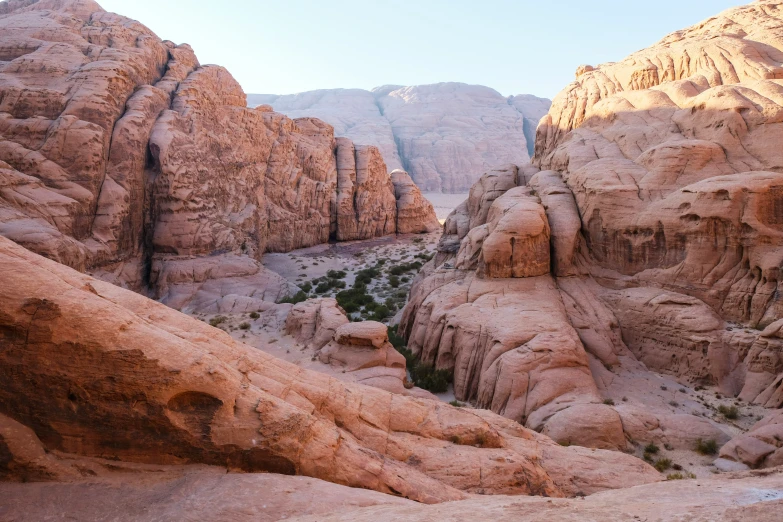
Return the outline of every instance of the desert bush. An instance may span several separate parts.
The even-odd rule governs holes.
[[[459,402],[461,401],[454,400],[449,402],[450,405],[456,407],[460,408],[463,407],[463,403]]]
[[[614,400],[610,398],[603,400],[603,404],[607,405],[614,406],[615,404]]]
[[[240,324],[239,327],[242,330],[249,330],[251,327],[250,323],[244,322]]]
[[[308,297],[306,293],[302,291],[300,291],[293,296],[289,296],[282,299],[277,303],[283,304],[284,303],[293,304],[297,304],[301,302],[306,301]]]
[[[651,442],[646,447],[645,445],[644,451],[647,453],[653,454],[657,454],[659,451],[659,447],[655,444]]]
[[[655,461],[654,468],[660,472],[666,471],[667,469],[671,468],[672,464],[671,460],[667,458],[662,458]]]
[[[433,366],[419,362],[409,369],[412,379],[419,387],[434,393],[442,393],[448,391],[448,386],[453,377],[452,372],[444,369],[437,369]]]
[[[396,326],[388,326],[387,329],[389,341],[395,349],[404,348],[406,345],[405,340],[402,336],[398,335],[397,328]]]
[[[389,285],[393,288],[398,288],[400,284],[400,278],[397,276],[393,275],[389,277]]]
[[[739,409],[735,406],[728,406],[720,405],[718,408],[718,412],[726,418],[726,419],[735,420],[739,418]]]
[[[331,279],[344,279],[347,275],[345,271],[341,271],[329,270],[327,273],[327,277]]]
[[[209,320],[210,327],[211,326],[216,327],[221,324],[228,320],[228,318],[224,316],[217,316]]]
[[[258,319],[260,316],[260,314],[258,312],[254,311],[249,314],[250,318],[254,319]]]
[[[381,322],[386,319],[390,316],[390,312],[389,308],[385,305],[378,305],[374,307],[373,312],[371,316],[372,320]]]
[[[703,455],[713,455],[717,453],[718,449],[717,442],[713,439],[706,440],[698,439],[694,450]]]

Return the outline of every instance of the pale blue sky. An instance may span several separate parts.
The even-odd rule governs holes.
[[[247,92],[285,94],[321,88],[370,88],[385,84],[412,85],[451,81],[488,85],[505,95],[530,93],[551,98],[572,80],[577,65],[614,61],[654,43],[672,31],[683,28],[745,2],[733,0],[658,0],[646,2],[614,0],[552,0],[548,1],[506,0],[401,0],[393,1],[327,0],[97,0],[104,8],[139,20],[165,39],[192,44],[202,64],[215,63],[228,67]]]

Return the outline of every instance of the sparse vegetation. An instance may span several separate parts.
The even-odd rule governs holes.
[[[250,318],[256,320],[254,319],[258,319],[260,316],[260,314],[258,312],[254,311],[249,314]]]
[[[220,315],[209,320],[209,324],[213,327],[217,327],[221,324],[227,321],[228,319],[227,317]]]
[[[250,323],[246,322],[244,322],[240,324],[239,327],[241,330],[249,330],[251,327]]]
[[[731,420],[735,420],[739,418],[739,409],[735,406],[730,406],[720,405],[718,408],[718,412],[722,415],[727,419]]]
[[[656,454],[659,452],[659,448],[656,444],[651,442],[646,447],[645,445],[644,451],[645,453]]]
[[[308,297],[304,291],[300,291],[293,296],[289,296],[282,299],[277,303],[283,304],[284,303],[293,304],[297,304],[301,302],[306,301]]]
[[[450,405],[456,407],[460,408],[464,406],[460,401],[454,400],[449,402]]]
[[[615,404],[614,400],[610,398],[603,400],[603,404],[607,405],[614,406]]]
[[[433,366],[418,361],[413,367],[409,369],[413,381],[419,387],[434,393],[442,393],[448,391],[448,385],[451,383],[453,376],[452,372],[444,369],[437,369]]]
[[[673,462],[668,458],[661,458],[656,460],[654,466],[657,471],[663,472],[671,468]]]
[[[706,440],[698,439],[695,447],[695,451],[703,455],[713,455],[717,453],[718,449],[717,442],[713,439]]]

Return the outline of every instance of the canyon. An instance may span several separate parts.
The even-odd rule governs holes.
[[[288,95],[248,94],[248,101],[251,106],[268,105],[290,117],[317,117],[333,126],[337,135],[349,138],[358,144],[377,146],[390,169],[407,170],[423,192],[466,193],[487,168],[502,164],[528,162],[533,153],[536,126],[549,109],[551,101],[531,95],[503,96],[489,87],[451,82],[431,85],[407,86],[386,85],[368,91],[360,89],[340,89],[320,90]]]
[[[614,63],[583,67],[540,118],[529,155],[525,110],[548,103],[461,84],[324,91],[279,98],[247,95],[224,67],[200,64],[191,46],[164,41],[139,22],[105,11],[93,0],[6,0],[0,11],[0,520],[49,519],[66,514],[77,519],[298,520],[434,519],[595,520],[659,519],[778,520],[783,509],[783,299],[783,1],[761,0],[722,13]],[[485,97],[508,141],[474,129],[458,138],[442,116],[475,118]],[[470,194],[441,225],[424,192],[467,190]]]

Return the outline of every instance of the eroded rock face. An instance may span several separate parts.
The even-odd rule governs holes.
[[[428,502],[464,498],[464,492],[564,495],[658,481],[660,475],[642,461],[620,453],[561,447],[545,437],[484,410],[467,411],[435,401],[416,399],[337,380],[287,363],[231,339],[227,334],[140,295],[90,277],[28,251],[5,238],[0,238],[0,344],[0,367],[0,414],[32,431],[44,450],[151,464],[206,463],[239,470],[300,474]],[[372,325],[355,329],[338,327],[335,338],[348,346],[375,346],[383,341]],[[16,462],[36,461],[13,448]],[[5,421],[0,420],[0,441],[9,436]],[[6,475],[22,468],[3,468]]]
[[[286,251],[339,239],[364,239],[396,232],[396,193],[378,150],[334,139],[333,127],[311,117],[292,120],[265,107],[249,110],[244,92],[226,69],[200,65],[190,46],[163,41],[139,23],[102,10],[95,2],[84,0],[42,0],[37,2],[5,3],[0,18],[4,62],[0,71],[0,234],[60,262],[110,281],[164,299],[173,306],[220,310],[237,301],[262,301],[286,295],[287,288],[257,262],[266,251]],[[404,211],[427,223],[434,219],[433,210],[414,197]],[[214,288],[204,288],[205,278],[217,277],[213,256],[228,256],[232,269],[222,271]],[[259,292],[259,282],[270,281],[268,292]],[[175,297],[168,290],[178,284]],[[243,291],[249,281],[257,286]]]
[[[420,189],[429,192],[466,192],[487,168],[508,163],[522,164],[532,156],[536,125],[549,109],[551,101],[530,95],[504,97],[489,87],[456,83],[442,83],[433,85],[377,87],[370,92],[357,89],[327,89],[288,95],[248,95],[250,106],[269,104],[275,109],[291,117],[315,116],[334,126],[337,135],[349,138],[358,144],[375,146],[380,150],[389,169],[406,169]]]
[[[395,170],[390,173],[397,201],[397,219],[396,226],[398,234],[417,233],[426,233],[438,231],[441,226],[434,212],[433,205],[423,197],[420,191],[406,172],[399,170]]]
[[[611,65],[579,68],[576,80],[559,95],[538,129],[533,165],[503,167],[487,173],[472,187],[469,199],[447,219],[437,255],[415,285],[402,324],[412,347],[439,367],[454,368],[457,397],[474,401],[568,442],[559,426],[606,419],[598,424],[617,433],[618,413],[623,431],[633,440],[660,440],[667,432],[672,446],[693,446],[689,431],[722,443],[730,437],[716,422],[659,406],[617,404],[603,415],[581,415],[576,408],[591,409],[574,400],[569,389],[559,389],[564,378],[541,379],[549,393],[539,402],[527,403],[524,417],[503,394],[539,372],[590,367],[579,387],[620,402],[610,394],[633,374],[642,375],[650,369],[671,374],[690,384],[716,385],[722,393],[770,408],[781,407],[783,370],[780,320],[783,315],[780,269],[783,264],[783,181],[779,114],[783,109],[783,36],[781,3],[767,0],[736,8],[695,27],[674,33],[658,44]],[[486,355],[498,350],[509,361],[524,358],[539,335],[549,329],[564,337],[525,364],[498,366]],[[580,445],[619,446],[620,439],[593,429],[583,430]],[[517,289],[545,278],[550,283],[545,293]],[[498,327],[521,334],[504,339],[497,336]],[[532,310],[546,310],[545,317],[527,319]],[[473,309],[486,298],[486,315]],[[470,361],[468,376],[461,372],[461,361]],[[738,461],[741,444],[730,454]],[[483,400],[501,393],[499,402]],[[538,408],[546,415],[530,416]]]

